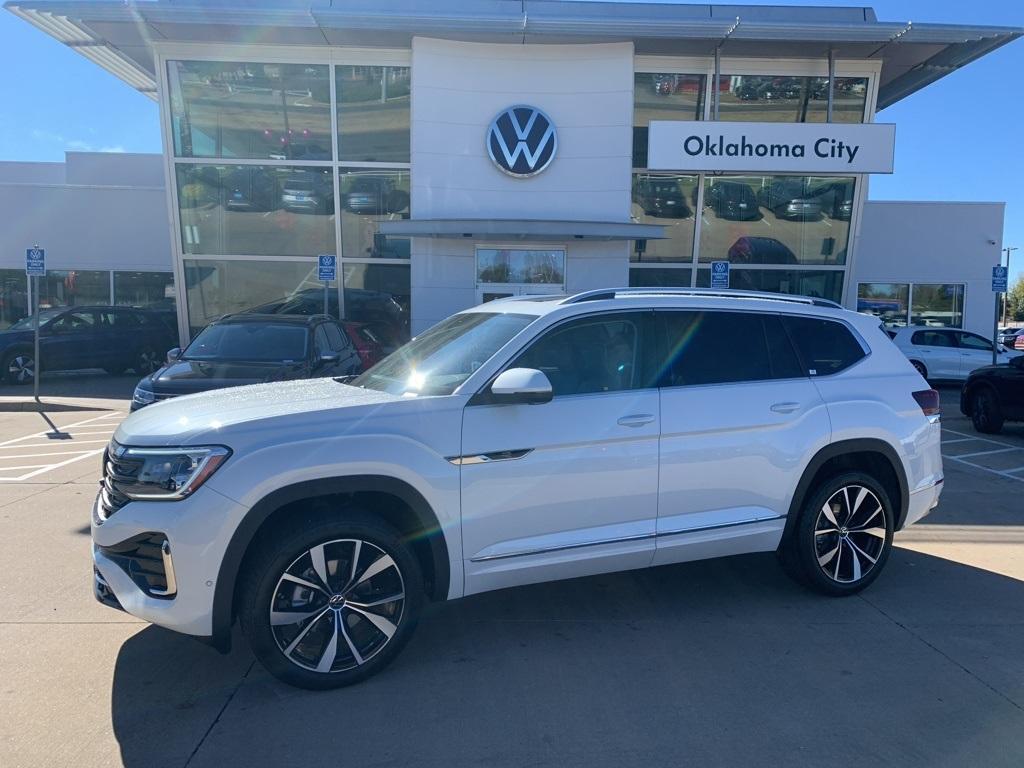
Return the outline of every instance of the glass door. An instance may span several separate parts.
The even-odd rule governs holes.
[[[476,253],[476,277],[477,297],[480,304],[497,299],[523,295],[547,295],[563,293],[565,284],[565,248],[537,248],[533,249],[480,247]]]

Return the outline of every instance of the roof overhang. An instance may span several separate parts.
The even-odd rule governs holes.
[[[546,43],[634,42],[637,54],[689,56],[712,55],[717,47],[727,56],[825,59],[831,50],[836,58],[881,61],[878,109],[884,108],[1024,34],[1021,28],[878,21],[871,7],[738,6],[616,2],[562,2],[558,0],[329,0],[11,0],[4,7],[86,56],[142,92],[155,93],[153,44],[158,42],[227,43],[318,46],[409,47],[413,36],[483,42]]]
[[[382,235],[441,238],[462,238],[484,241],[490,240],[547,242],[570,240],[611,241],[665,239],[664,226],[648,224],[560,220],[428,219],[382,221],[379,226]]]

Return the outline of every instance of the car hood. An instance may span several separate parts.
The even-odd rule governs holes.
[[[267,428],[267,422],[276,422],[289,429],[301,428],[303,424],[319,424],[331,415],[350,415],[356,420],[364,414],[359,411],[402,400],[400,396],[348,386],[329,378],[318,378],[220,389],[159,402],[137,411],[120,424],[113,437],[118,443],[132,445],[189,445],[201,440],[212,443],[230,442],[231,434],[251,426],[261,429]]]
[[[174,395],[205,391],[209,389],[275,381],[294,377],[302,371],[302,362],[261,362],[181,360],[169,364],[149,377],[147,384],[157,394]]]

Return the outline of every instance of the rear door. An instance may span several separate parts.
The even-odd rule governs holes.
[[[568,320],[548,330],[504,368],[526,367],[542,370],[551,381],[554,397],[545,404],[498,404],[489,401],[484,391],[471,400],[464,413],[461,482],[466,593],[520,584],[649,566],[654,547],[658,494],[659,395],[653,381],[648,350],[653,312],[604,313]]]
[[[930,329],[912,332],[911,341],[914,353],[919,355],[927,370],[929,378],[940,379],[956,379],[961,377],[961,368],[960,351],[954,331],[945,329]]]
[[[663,374],[660,381],[662,432],[660,444],[660,484],[656,564],[777,548],[801,461],[828,440],[830,428],[827,412],[819,392],[803,371],[778,314],[770,313],[680,310],[659,312],[664,350]]]

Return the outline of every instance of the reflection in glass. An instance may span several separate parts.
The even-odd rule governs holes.
[[[827,299],[838,303],[842,300],[843,270],[780,270],[730,269],[730,289],[761,291],[807,296]],[[697,278],[697,287],[710,287],[710,269],[698,269]]]
[[[344,277],[345,319],[366,324],[388,353],[409,340],[411,302],[410,269],[406,264],[378,264],[346,263],[344,267]]]
[[[691,268],[662,268],[644,269],[634,268],[629,271],[629,287],[690,287],[691,281]]]
[[[410,162],[410,67],[396,67],[338,66],[336,70],[336,85],[338,110],[339,160],[362,162]]]
[[[184,264],[187,306],[190,336],[194,336],[210,322],[226,314],[242,312],[279,313],[287,302],[298,296],[317,296],[321,302],[317,311],[322,312],[323,283],[317,280],[317,265],[315,260],[282,262],[230,260],[199,260],[185,259]]]
[[[345,168],[340,170],[339,180],[341,200],[342,255],[346,258],[395,258],[408,259],[410,255],[410,239],[379,235],[379,222],[384,221],[410,218],[410,176],[407,170]]]
[[[176,171],[184,253],[198,255],[314,255],[336,253],[333,219],[334,199],[332,176],[329,168],[280,166],[178,165]]]
[[[955,327],[960,328],[963,324],[964,284],[926,284],[916,283],[913,285],[911,315],[911,325]]]
[[[27,280],[24,270],[10,269],[0,269],[0,330],[7,329],[14,323],[28,316],[32,312],[28,301],[27,286]]]
[[[665,226],[667,238],[663,240],[634,240],[630,260],[636,262],[653,262],[692,261],[692,256],[698,177],[694,175],[685,175],[658,173],[635,173],[633,177],[631,217],[635,222]]]
[[[329,71],[326,65],[172,61],[168,65],[172,127],[175,155],[182,157],[207,157],[297,160],[331,160],[331,129]]]
[[[826,122],[828,77],[777,76],[766,75],[723,75],[719,82],[719,121],[774,122]],[[834,85],[832,122],[855,123],[863,122],[867,85],[867,78],[837,77]]]
[[[895,327],[906,326],[909,300],[909,285],[904,283],[861,283],[858,287],[857,311],[862,313],[877,316],[886,326]]]
[[[705,177],[703,218],[700,236],[699,261],[728,260],[734,264],[840,265],[845,263],[854,188],[854,179],[842,177],[757,176]]]
[[[477,282],[493,284],[553,284],[560,285],[564,284],[565,254],[564,250],[514,249],[500,249],[478,248],[477,253]]]
[[[92,305],[110,305],[110,272],[105,270],[48,270],[44,277],[39,278],[39,304],[41,308]]]
[[[118,305],[157,309],[175,309],[175,294],[173,274],[168,272],[140,272],[114,271],[114,304]]]
[[[706,76],[700,75],[636,72],[634,78],[633,168],[643,168],[647,167],[648,127],[650,120],[699,120],[703,117]]]

